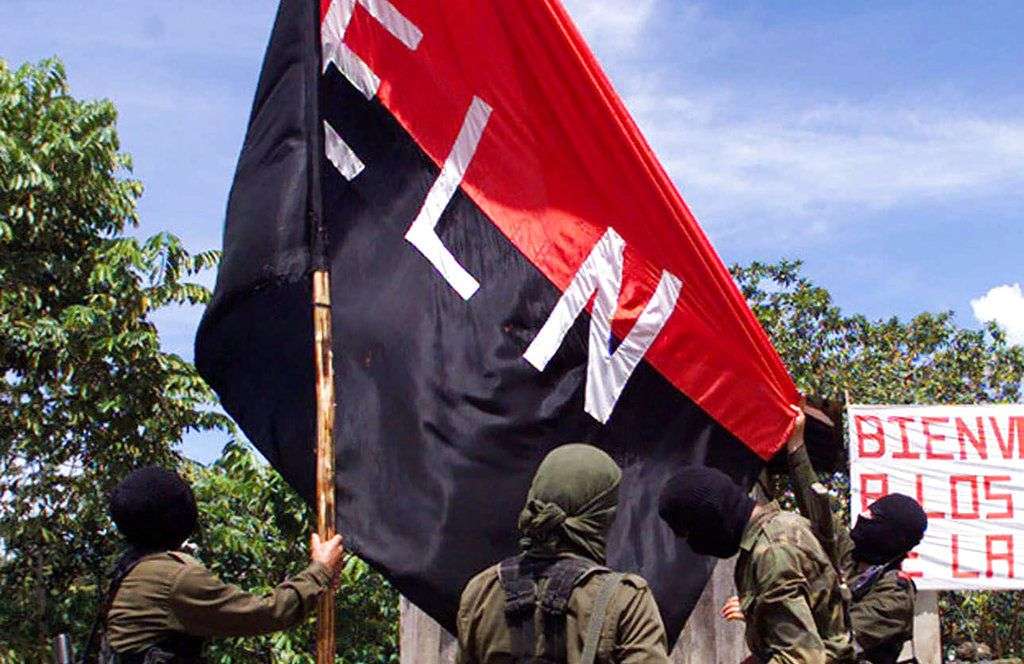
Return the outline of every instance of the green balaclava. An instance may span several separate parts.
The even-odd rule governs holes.
[[[519,516],[518,527],[521,534],[520,546],[527,555],[543,557],[565,554],[580,555],[600,563],[605,562],[605,544],[608,531],[614,519],[622,471],[609,455],[595,447],[584,444],[567,444],[554,449],[544,458],[535,474],[525,505]]]

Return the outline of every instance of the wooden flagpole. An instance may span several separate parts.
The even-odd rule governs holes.
[[[333,436],[335,404],[334,377],[332,355],[332,333],[330,287],[330,273],[321,268],[313,273],[313,312],[315,351],[317,415],[316,419],[317,437],[316,493],[318,534],[323,542],[335,535],[335,460]],[[333,588],[328,588],[320,598],[317,611],[317,664],[333,664],[336,649],[335,640],[335,594]]]

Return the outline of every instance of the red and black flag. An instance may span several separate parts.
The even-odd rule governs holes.
[[[549,449],[568,442],[589,441],[610,453],[624,469],[620,508],[609,541],[609,564],[649,579],[673,639],[700,594],[713,562],[697,557],[660,522],[655,508],[661,483],[682,464],[709,464],[748,484],[788,434],[796,392],[786,370],[711,246],[558,0],[283,0],[271,38],[228,206],[223,258],[216,289],[197,338],[196,362],[248,437],[307,500],[314,499],[314,382],[309,272],[325,264],[331,270],[336,382],[337,521],[348,547],[382,571],[414,602],[451,629],[460,591],[471,575],[517,550],[516,521],[534,469]]]

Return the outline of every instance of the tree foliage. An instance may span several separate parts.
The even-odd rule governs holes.
[[[800,262],[782,262],[772,265],[759,263],[733,268],[733,275],[802,392],[841,403],[847,391],[853,402],[905,404],[922,403],[959,404],[986,403],[1009,403],[1021,401],[1024,376],[1024,348],[1009,345],[1004,332],[993,323],[978,331],[957,326],[953,312],[922,313],[905,322],[895,317],[882,320],[870,320],[862,315],[844,315],[826,290],[800,274]]]
[[[802,276],[798,261],[773,264],[754,263],[745,267],[733,267],[733,274],[747,300],[768,333],[802,393],[838,403],[844,402],[847,394],[852,402],[904,404],[925,403],[947,404],[1020,403],[1024,386],[1024,347],[1008,345],[1005,333],[993,323],[978,331],[957,326],[952,312],[922,313],[905,322],[896,318],[872,321],[863,316],[843,314],[826,290]],[[1024,654],[1024,592],[942,593],[942,637],[947,644],[976,639],[993,645],[997,656]],[[848,473],[843,472],[829,478],[838,497],[849,499]]]
[[[143,185],[130,177],[131,159],[119,150],[114,106],[108,101],[82,101],[70,96],[63,66],[54,59],[12,71],[0,60],[0,423],[0,593],[0,662],[46,662],[49,638],[68,631],[77,645],[84,642],[110,567],[122,545],[107,516],[106,494],[130,469],[147,464],[181,467],[193,482],[201,508],[202,531],[193,544],[196,554],[224,579],[256,592],[266,591],[308,563],[309,510],[279,476],[242,445],[232,443],[209,469],[184,462],[177,451],[182,435],[189,430],[233,430],[227,418],[213,409],[216,399],[188,361],[162,350],[150,314],[165,305],[206,303],[210,292],[189,278],[217,263],[217,251],[190,255],[173,235],[161,234],[142,240],[125,234],[138,224],[136,205]],[[356,558],[347,560],[338,605],[339,664],[385,663],[397,660],[397,596],[384,580]],[[237,639],[214,644],[210,654],[217,663],[270,662],[289,664],[312,662],[312,626],[310,621],[296,630],[257,639]]]
[[[119,150],[114,106],[108,101],[82,101],[70,96],[62,64],[53,60],[12,70],[0,60],[0,502],[0,632],[28,661],[42,661],[41,648],[56,631],[82,632],[94,609],[98,583],[117,544],[106,516],[105,497],[113,483],[129,469],[145,463],[176,464],[176,445],[186,431],[225,428],[228,420],[211,409],[215,398],[188,361],[161,350],[150,312],[172,303],[204,303],[210,294],[188,278],[217,262],[216,252],[190,255],[173,235],[161,234],[143,240],[124,234],[138,224],[136,205],[143,185],[130,177],[131,159]]]

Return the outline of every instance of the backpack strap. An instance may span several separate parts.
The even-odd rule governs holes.
[[[606,618],[607,608],[625,574],[612,572],[605,574],[587,626],[583,652],[581,656],[580,664],[594,664],[600,638]]]
[[[510,631],[511,645],[511,654],[514,664],[530,664],[534,663],[535,647],[535,614],[537,598],[537,588],[534,579],[529,575],[523,574],[523,555],[501,561],[499,568],[499,581],[505,593],[505,617]]]
[[[515,664],[564,664],[566,660],[566,616],[571,596],[576,587],[592,574],[611,571],[597,563],[578,557],[540,559],[522,555],[502,561],[499,566],[499,581],[505,596],[505,615],[512,643],[512,657]],[[545,647],[538,653],[536,627],[539,622],[543,630]],[[537,584],[542,578],[547,581],[543,596],[539,596]]]
[[[540,661],[544,664],[563,664],[567,658],[566,614],[572,593],[591,574],[607,570],[595,562],[579,557],[559,558],[545,573],[548,582],[540,602],[540,608],[545,639]]]
[[[109,588],[100,605],[81,656],[79,662],[85,663],[89,661],[92,651],[100,645],[101,637],[105,632],[105,621],[121,584],[148,553],[130,547],[122,556],[116,564],[111,574],[111,580]]]
[[[537,587],[532,575],[522,573],[523,556],[518,556],[501,561],[499,568],[499,580],[505,594],[505,613],[507,618],[518,618],[525,612],[533,613],[537,600]]]
[[[609,571],[605,568],[587,559],[573,557],[560,559],[547,570],[548,583],[540,605],[542,610],[547,614],[558,616],[566,613],[572,592],[588,575],[601,571]]]

